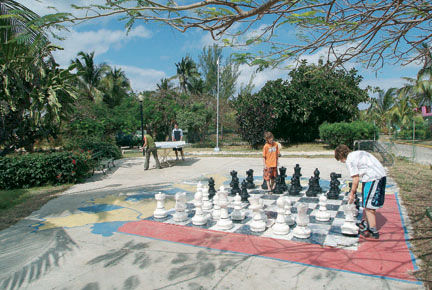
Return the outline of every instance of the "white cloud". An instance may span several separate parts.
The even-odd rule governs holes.
[[[138,92],[148,90],[152,90],[156,89],[156,84],[160,82],[160,79],[167,77],[165,72],[152,69],[145,69],[132,66],[121,65],[117,65],[109,64],[113,67],[117,67],[125,71],[126,75],[129,79],[133,90]]]
[[[254,91],[258,91],[264,86],[267,81],[271,80],[275,80],[279,78],[286,79],[288,78],[288,70],[280,68],[268,69],[260,72],[256,72],[257,66],[251,66],[244,64],[239,66],[239,70],[240,74],[238,78],[237,85],[238,89],[243,85],[247,85],[249,82],[251,77],[255,72],[255,76],[253,80],[254,87]]]
[[[124,30],[112,30],[106,29],[92,30],[80,32],[73,30],[68,33],[64,32],[62,36],[67,38],[58,45],[63,46],[64,50],[55,52],[54,56],[56,60],[60,65],[65,66],[69,64],[72,59],[76,58],[78,51],[90,52],[95,51],[95,56],[103,54],[110,50],[113,47],[118,49],[133,38],[150,38],[152,33],[143,26],[136,26],[129,32],[128,36]]]

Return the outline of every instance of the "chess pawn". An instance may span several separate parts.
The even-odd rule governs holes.
[[[285,210],[285,214],[284,212],[286,223],[289,225],[294,225],[295,223],[295,222],[292,216],[291,209],[291,200],[287,197],[284,198],[286,199],[284,208]]]
[[[212,202],[209,199],[209,189],[207,187],[203,187],[202,189],[203,201],[203,210],[211,210],[213,206]]]
[[[359,228],[355,223],[353,212],[355,208],[355,204],[351,203],[352,204],[348,204],[344,205],[345,220],[343,225],[341,226],[341,230],[342,234],[351,236],[355,236],[358,235],[359,229]]]
[[[286,198],[282,196],[280,196],[277,200],[276,204],[277,206],[277,215],[276,222],[273,226],[272,229],[274,234],[279,235],[287,235],[289,232],[289,227],[286,222],[284,212],[285,212],[284,207],[286,202]]]
[[[319,198],[319,209],[317,213],[316,214],[316,220],[321,221],[326,221],[330,220],[330,214],[327,210],[327,206],[326,208],[327,202],[327,197],[323,194],[321,194]]]
[[[245,216],[242,211],[242,203],[240,195],[237,194],[234,199],[234,204],[233,202],[234,208],[234,209],[232,213],[231,214],[231,219],[235,221],[239,221],[243,220]]]
[[[315,190],[317,193],[317,194],[322,193],[322,188],[321,188],[319,183],[320,177],[319,178],[320,172],[317,167],[314,172],[314,178],[315,178],[314,182]]]
[[[286,184],[285,180],[286,176],[286,172],[287,168],[283,167],[281,167],[280,169],[279,167],[279,172],[280,172],[279,176],[281,177],[281,182],[280,180],[282,190],[283,192],[288,190],[288,186]]]
[[[208,185],[209,199],[212,200],[216,192],[215,187],[215,182],[213,178],[211,176],[208,183]]]
[[[195,210],[195,214],[192,219],[192,223],[195,225],[205,225],[207,222],[207,217],[204,213],[202,208],[203,204],[202,199],[202,193],[201,191],[197,191],[195,194],[194,199]]]
[[[249,208],[253,211],[253,217],[250,226],[251,231],[256,232],[261,232],[265,231],[266,227],[266,223],[263,219],[262,212],[261,214],[262,205],[259,197],[250,197],[249,200],[250,204]]]
[[[219,193],[220,191],[224,191],[224,187],[222,185],[217,193],[216,191],[216,193],[213,199],[213,205],[212,217],[214,220],[218,220],[220,217],[221,213],[220,209],[221,209],[219,205]]]
[[[308,190],[306,192],[306,196],[311,197],[315,197],[316,195],[314,188],[314,177],[311,177],[309,180],[308,186]]]
[[[232,228],[233,227],[233,223],[229,216],[228,211],[228,206],[229,202],[227,197],[228,193],[227,191],[220,191],[219,194],[219,198],[218,202],[220,207],[220,217],[216,224],[216,228],[220,230],[228,230]]]
[[[166,197],[164,193],[159,192],[158,194],[155,194],[155,198],[157,202],[157,206],[154,212],[154,217],[157,218],[165,218],[167,215],[167,211],[164,206],[165,198]]]
[[[230,172],[230,174],[232,177],[232,179],[230,183],[230,187],[232,188],[234,183],[234,177],[237,177],[237,171],[234,170]]]
[[[300,186],[300,191],[297,184],[299,181],[298,177],[294,175],[291,179],[291,186],[289,190],[289,195],[299,195],[301,188]]]
[[[277,194],[282,194],[283,192],[283,190],[281,182],[281,176],[277,176],[275,180],[275,184],[274,193]]]
[[[247,177],[246,179],[247,183],[246,185],[247,189],[254,189],[256,187],[253,181],[254,181],[253,174],[253,169],[248,169],[250,170],[246,171]]]
[[[263,182],[261,186],[261,187],[263,190],[267,190],[268,188],[268,186],[266,180],[264,179],[264,175],[265,175],[263,170]]]
[[[188,218],[186,211],[187,206],[186,205],[186,193],[184,192],[177,192],[175,196],[176,203],[175,207],[175,211],[176,211],[173,216],[174,221],[177,222],[182,222],[187,220]]]
[[[246,182],[244,179],[241,185],[241,191],[240,195],[241,197],[241,202],[248,203],[249,203],[248,199],[250,196],[247,190],[247,187]]]
[[[232,184],[233,182],[232,188],[230,194],[230,196],[234,196],[238,193],[242,193],[241,192],[239,185],[239,180],[237,176],[235,176],[234,178],[233,176]]]
[[[202,187],[202,183],[199,181],[198,181],[196,189],[196,191],[201,191],[203,186]]]
[[[311,230],[308,226],[309,222],[309,218],[307,215],[308,204],[300,204],[298,207],[298,212],[297,216],[296,221],[297,226],[295,227],[293,231],[293,235],[298,238],[303,239],[309,238],[311,234]]]

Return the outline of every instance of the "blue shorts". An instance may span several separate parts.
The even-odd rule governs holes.
[[[380,179],[369,182],[363,182],[362,191],[362,207],[369,209],[377,209],[382,207],[384,203],[385,197],[386,178],[385,176]]]

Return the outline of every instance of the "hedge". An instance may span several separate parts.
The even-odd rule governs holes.
[[[55,184],[74,183],[82,180],[87,177],[89,172],[92,167],[92,161],[90,153],[86,152],[61,152],[59,153],[50,153],[40,154],[38,153],[25,155],[15,156],[0,157],[0,189],[29,188],[29,187],[40,186],[48,184]]]
[[[86,151],[90,151],[93,153],[97,152],[101,152],[102,157],[112,158],[116,159],[120,159],[122,156],[122,154],[118,146],[108,142],[96,141],[87,141],[80,144],[79,145],[79,149]]]
[[[344,144],[348,146],[352,149],[353,147],[353,142],[356,140],[372,140],[379,137],[379,133],[378,128],[374,124],[362,121],[357,121],[349,123],[345,122],[335,123],[324,123],[319,127],[320,137],[325,143],[329,144],[333,148],[341,144]]]

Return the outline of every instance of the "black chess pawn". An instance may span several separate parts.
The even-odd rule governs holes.
[[[320,177],[319,178],[320,172],[317,167],[314,172],[314,176],[315,180],[314,179],[316,190],[319,194],[320,193],[322,192],[322,188],[321,188],[319,183]]]
[[[232,188],[233,186],[234,177],[237,177],[237,171],[234,170],[230,172],[230,174],[232,177],[232,179],[230,183],[230,187]]]
[[[247,185],[246,180],[243,180],[241,184],[241,191],[240,195],[241,197],[241,201],[244,202],[249,203],[249,200],[248,199],[250,196],[247,190]]]
[[[247,189],[254,189],[256,187],[253,181],[254,181],[253,174],[254,170],[252,169],[248,169],[250,170],[246,171],[247,176],[246,178],[247,184],[246,182]]]
[[[288,187],[285,180],[286,176],[286,172],[287,168],[283,167],[279,168],[279,174],[280,172],[279,176],[281,177],[281,182],[280,180],[282,190],[285,191],[289,190],[288,189]]]
[[[298,177],[294,175],[291,179],[291,186],[289,190],[289,195],[299,195],[301,190],[301,186],[300,189],[300,191],[297,183],[299,183],[299,179]]]
[[[211,176],[208,183],[209,191],[208,190],[209,194],[209,199],[212,200],[216,193],[215,186],[215,182],[213,178]]]
[[[267,190],[268,188],[268,186],[266,180],[264,178],[264,170],[263,173],[263,182],[261,186],[261,187],[263,190]]]
[[[331,180],[330,181],[330,188],[327,194],[327,198],[330,199],[338,199],[338,198],[340,191],[339,187],[340,183],[340,181],[336,178],[341,178],[341,174],[337,174],[333,172],[330,175]]]
[[[307,191],[306,192],[306,196],[311,197],[315,197],[317,196],[316,187],[316,177],[312,176],[309,180],[309,186]]]
[[[301,175],[302,177],[301,170],[301,166],[300,168],[299,164],[296,164],[295,168],[294,166],[294,175],[296,175],[299,179],[300,180]]]
[[[239,180],[237,176],[234,176],[233,179],[233,185],[231,191],[230,196],[234,196],[238,193],[239,195],[241,192],[241,190],[239,186]]]
[[[277,194],[282,194],[283,192],[283,190],[281,182],[281,177],[280,175],[275,178],[275,188],[273,190],[274,193]]]

